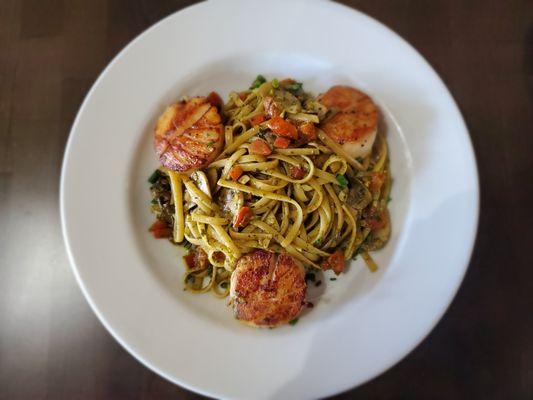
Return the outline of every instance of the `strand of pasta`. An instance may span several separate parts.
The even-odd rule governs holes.
[[[317,129],[317,133],[320,140],[330,148],[338,155],[343,158],[353,167],[358,170],[364,170],[363,166],[356,160],[346,153],[341,146],[334,141],[328,136],[320,129]]]
[[[294,255],[294,256],[305,264],[310,265],[318,269],[321,269],[319,265],[310,260],[295,249],[292,245],[284,246],[280,243],[283,241],[283,236],[273,228],[268,225],[262,221],[256,220],[252,220],[250,223],[258,227],[264,231],[272,234],[274,239],[280,244],[280,246],[290,254]]]
[[[193,200],[203,211],[208,213],[217,209],[218,208],[205,193],[198,188],[187,176],[183,175],[182,180],[188,192],[191,196]]]
[[[378,140],[380,145],[379,150],[379,158],[375,165],[374,164],[373,170],[374,172],[379,171],[381,171],[385,163],[387,156],[388,153],[386,140],[380,135],[382,134],[378,135]]]
[[[217,158],[219,160],[229,153],[231,153],[239,147],[258,133],[260,129],[259,126],[256,126],[243,133],[239,136],[233,139],[233,142],[225,148]]]
[[[340,235],[342,224],[343,226],[344,220],[341,203],[336,194],[329,183],[325,185],[326,190],[333,201],[337,214],[338,218],[337,219],[336,230]]]
[[[225,161],[223,171],[222,169],[221,175],[223,178],[227,178],[230,171],[234,164],[238,160],[246,153],[246,149],[239,149],[234,153]]]
[[[184,238],[184,223],[183,202],[183,198],[182,181],[176,172],[167,170],[170,180],[175,212],[174,217],[173,236],[175,243],[181,243]]]
[[[297,209],[297,217],[293,224],[289,229],[284,239],[280,244],[285,247],[293,241],[297,234],[300,226],[303,220],[303,212],[299,204],[294,200],[286,196],[265,191],[260,189],[256,189],[237,183],[221,179],[217,182],[219,186],[235,189],[247,193],[258,196],[266,197],[274,200],[286,202],[291,204]]]
[[[355,242],[357,230],[356,220],[349,210],[346,205],[342,205],[342,208],[346,214],[348,223],[350,227],[351,231],[350,235],[350,239],[345,249],[344,253],[345,259],[351,258],[355,250]]]

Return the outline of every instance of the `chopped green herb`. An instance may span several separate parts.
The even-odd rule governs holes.
[[[155,184],[159,178],[161,174],[159,170],[160,169],[156,169],[150,176],[148,179],[148,182],[152,184]]]
[[[290,325],[292,326],[296,325],[297,321],[298,323],[298,318],[296,318],[290,321],[289,322]]]
[[[180,243],[178,243],[184,247],[184,248],[189,249],[190,249],[192,245],[190,242],[185,239]]]
[[[257,88],[266,82],[266,78],[262,75],[257,75],[257,76],[250,86],[250,89],[254,89]]]
[[[340,174],[336,176],[336,179],[339,185],[343,188],[347,187],[348,183],[348,181],[344,175],[340,175]]]
[[[315,246],[320,246],[321,244],[321,237],[318,237],[313,244]]]
[[[387,198],[387,203],[390,203],[392,199],[389,195]]]
[[[322,284],[322,281],[320,280],[316,282],[315,286],[318,287]]]
[[[274,78],[272,81],[272,87],[276,89],[279,88],[279,83],[278,79]]]
[[[221,283],[220,286],[220,287],[225,289],[226,288],[228,287],[228,283],[229,282],[225,281]]]
[[[352,260],[356,260],[358,255],[361,251],[362,250],[361,247],[358,247],[354,252],[352,255]]]
[[[338,279],[334,277],[333,277],[329,279],[331,280],[329,281],[335,281]]]
[[[301,82],[296,82],[292,84],[287,86],[286,89],[291,92],[294,93],[295,93],[301,90],[303,85]]]
[[[151,202],[152,205],[157,205],[158,204],[158,200],[156,199],[152,199]]]
[[[305,279],[306,281],[310,281],[314,282],[316,278],[315,274],[313,273],[308,273],[305,275]]]

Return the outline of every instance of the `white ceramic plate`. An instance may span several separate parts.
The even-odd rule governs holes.
[[[209,1],[171,15],[138,37],[113,60],[90,90],[74,123],[65,155],[61,186],[61,212],[64,236],[75,275],[91,307],[112,335],[141,362],[171,381],[209,396],[244,399],[266,398],[317,398],[343,391],[371,379],[399,361],[429,333],[449,305],[465,273],[475,237],[478,214],[478,186],[475,159],[464,122],[449,92],[427,62],[406,42],[378,22],[349,8],[325,1],[254,2],[256,1]],[[295,325],[272,330],[255,330],[235,322],[229,309],[212,295],[193,295],[181,290],[182,261],[173,245],[152,239],[147,230],[151,222],[147,177],[158,164],[151,145],[153,124],[166,105],[184,95],[206,94],[213,89],[226,96],[231,89],[246,88],[257,73],[280,78],[290,76],[303,81],[306,89],[318,93],[333,84],[351,84],[368,92],[380,106],[390,147],[393,182],[391,209],[394,230],[389,244],[374,256],[381,268],[370,274],[361,261],[353,262],[348,272],[335,282],[324,279],[325,292],[312,310]]]

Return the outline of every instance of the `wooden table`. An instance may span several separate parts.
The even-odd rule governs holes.
[[[59,224],[58,199],[60,165],[70,126],[82,99],[96,77],[116,53],[135,36],[166,15],[186,6],[191,1],[63,0],[0,0],[0,399],[136,399],[201,398],[167,382],[137,362],[114,341],[92,313],[75,282],[66,257]],[[492,0],[376,1],[345,1],[385,23],[413,44],[432,64],[449,87],[465,116],[477,155],[481,184],[481,215],[478,238],[469,270],[455,301],[434,331],[402,362],[373,381],[337,397],[370,399],[532,399],[533,395],[533,262],[531,255],[533,223],[533,2]]]

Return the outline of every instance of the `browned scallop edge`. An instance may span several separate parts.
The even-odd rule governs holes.
[[[257,250],[244,256],[238,261],[232,282],[234,296],[233,303],[235,317],[243,322],[259,327],[273,327],[287,322],[295,318],[301,311],[305,302],[306,291],[305,274],[301,265],[290,256],[283,253],[279,255],[265,250]]]

